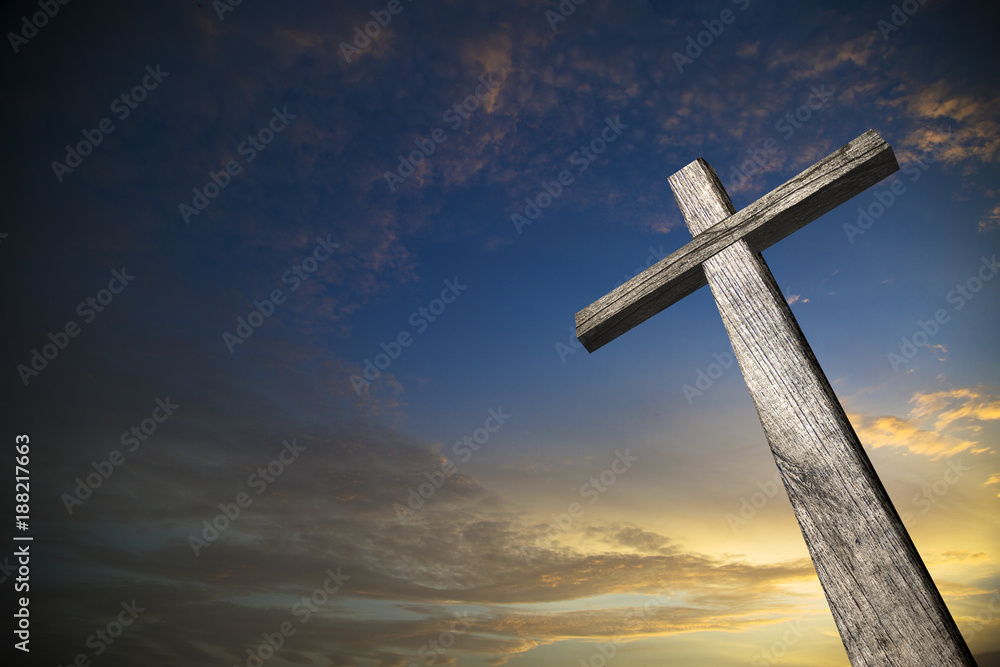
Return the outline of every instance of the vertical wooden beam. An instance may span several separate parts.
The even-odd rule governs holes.
[[[762,257],[751,250],[746,240],[740,240],[702,262],[705,272],[835,620],[853,667],[936,667],[975,666],[975,662],[834,393]],[[736,211],[713,169],[700,158],[668,179],[692,235],[696,235]]]

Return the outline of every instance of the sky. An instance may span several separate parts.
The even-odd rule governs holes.
[[[0,574],[6,604],[10,632],[26,624],[30,650],[14,664],[385,667],[444,666],[847,665],[847,658],[710,291],[699,290],[590,355],[575,340],[574,314],[691,240],[666,178],[700,156],[713,166],[738,210],[871,128],[891,145],[902,169],[762,253],[980,666],[1000,665],[1000,307],[1000,141],[996,6],[990,3],[601,0],[258,2],[5,2],[3,213],[1,230],[4,474],[12,524]]]

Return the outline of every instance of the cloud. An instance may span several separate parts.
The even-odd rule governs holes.
[[[929,456],[935,459],[953,455],[971,449],[976,443],[972,441],[953,438],[931,431],[924,430],[914,425],[910,421],[890,416],[877,417],[873,419],[852,415],[850,420],[857,424],[860,420],[860,426],[856,426],[860,439],[867,445],[874,448],[885,447],[894,447],[906,449],[913,453]]]
[[[907,417],[885,416],[875,417],[854,413],[850,417],[862,442],[871,447],[894,447],[938,459],[966,451],[982,453],[990,450],[980,444],[977,438],[982,422],[1000,420],[1000,400],[981,387],[973,388],[959,388],[928,393],[916,393],[910,400],[912,407]]]
[[[984,163],[994,162],[1000,155],[1000,124],[995,119],[995,110],[1000,98],[996,91],[970,92],[956,92],[956,83],[943,79],[930,82],[909,81],[898,88],[900,93],[881,102],[882,106],[895,108],[919,124],[909,130],[899,145],[897,156],[900,162],[908,162],[929,153],[934,155],[935,159],[951,164],[968,161]]]
[[[515,241],[506,216],[559,172],[617,114],[630,126],[546,214],[570,225],[597,224],[663,234],[683,226],[664,177],[699,155],[717,156],[720,175],[775,132],[775,122],[806,102],[812,84],[837,87],[838,114],[818,115],[766,165],[776,171],[798,170],[857,134],[834,120],[895,90],[885,111],[900,128],[905,155],[938,148],[948,163],[996,159],[995,94],[934,77],[925,83],[885,64],[871,38],[828,10],[813,16],[821,30],[801,49],[802,25],[790,39],[741,21],[681,78],[669,55],[718,8],[686,7],[683,18],[663,3],[589,2],[553,32],[543,16],[553,0],[520,0],[507,6],[451,1],[427,9],[412,3],[350,64],[339,46],[372,17],[365,2],[299,9],[246,4],[222,23],[210,8],[91,13],[65,41],[49,34],[44,71],[36,78],[25,53],[16,77],[28,83],[11,112],[16,154],[33,157],[8,169],[13,191],[28,192],[9,219],[78,221],[58,229],[33,222],[18,274],[35,276],[42,265],[61,269],[11,296],[19,325],[5,324],[11,349],[31,350],[35,335],[77,301],[56,296],[55,281],[73,285],[93,266],[122,261],[142,265],[137,291],[100,322],[11,405],[24,423],[36,424],[38,478],[39,594],[46,607],[41,663],[62,664],[128,599],[146,609],[100,664],[246,664],[247,654],[290,618],[296,629],[273,663],[404,666],[454,622],[453,611],[469,611],[471,624],[436,664],[454,664],[463,652],[491,655],[495,665],[556,642],[617,636],[632,638],[698,631],[740,631],[822,600],[810,562],[756,563],[738,556],[701,553],[654,529],[625,522],[581,522],[551,541],[545,527],[462,467],[402,521],[393,510],[446,464],[441,444],[407,436],[394,425],[403,420],[400,383],[388,372],[358,397],[347,380],[379,338],[382,323],[350,317],[395,289],[438,271],[442,244],[458,232],[502,253]],[[996,419],[997,399],[976,389],[918,395],[908,417],[857,417],[864,440],[938,457],[978,448],[978,425]],[[53,198],[31,181],[82,127],[107,113],[108,96],[131,84],[148,54],[163,54],[171,78]],[[285,103],[298,119],[188,227],[177,215],[177,203],[230,158],[243,138]],[[343,250],[230,356],[219,338],[328,233]],[[389,192],[383,175],[490,72],[503,82],[397,192]],[[155,398],[168,395],[182,406],[68,517],[61,498],[119,446],[119,434],[149,415]],[[197,557],[188,544],[292,438],[307,448]],[[338,567],[350,578],[302,624],[291,612]],[[85,59],[71,57],[81,43],[123,45],[120,35],[143,35],[140,51],[92,48]],[[540,476],[548,467],[530,459],[514,468]],[[364,329],[357,347],[343,344],[354,326]],[[652,605],[637,620],[628,600]],[[946,146],[943,130],[951,124],[957,139]]]
[[[954,551],[954,550],[934,555],[928,562],[936,564],[938,563],[971,562],[980,562],[989,559],[989,555],[983,552]]]
[[[595,527],[588,527],[585,534],[588,539],[599,539],[607,543],[636,550],[642,552],[656,552],[670,541],[667,537],[653,532],[647,531],[633,525],[625,525],[617,523],[613,523],[607,526]]]
[[[260,494],[197,557],[191,552],[189,534],[196,534],[246,487],[246,477],[275,457],[281,444],[268,434],[252,435],[273,417],[247,395],[245,432],[210,448],[183,429],[168,430],[125,463],[70,521],[44,536],[60,563],[61,576],[41,585],[52,602],[51,612],[62,619],[52,645],[76,646],[93,631],[91,617],[74,615],[75,601],[88,600],[88,609],[113,611],[121,601],[134,599],[149,612],[117,644],[111,664],[132,664],[153,659],[189,664],[241,662],[286,620],[296,627],[281,656],[292,664],[308,664],[320,657],[329,664],[358,664],[373,656],[384,665],[408,664],[429,641],[452,629],[456,611],[468,611],[469,624],[438,664],[446,664],[464,651],[496,656],[493,665],[548,644],[575,638],[633,638],[697,631],[736,631],[771,621],[773,615],[794,613],[802,582],[816,582],[808,560],[763,564],[683,550],[667,536],[628,523],[580,523],[553,541],[546,539],[549,526],[537,523],[459,470],[420,509],[399,521],[392,507],[444,463],[438,445],[408,438],[390,428],[355,422],[333,423],[296,434],[305,451]],[[345,574],[344,586],[304,622],[294,612],[297,603],[321,587],[329,569]],[[609,595],[632,596],[645,613],[627,605],[588,605],[586,601]],[[86,465],[86,456],[66,462],[64,480]],[[278,430],[293,436],[287,423]]]
[[[548,644],[574,638],[635,638],[695,631],[737,631],[772,621],[774,614],[791,614],[796,607],[794,586],[816,578],[809,561],[764,566],[685,553],[649,556],[611,552],[585,554],[569,549],[547,550],[529,564],[515,552],[527,535],[514,524],[485,520],[467,513],[448,513],[447,523],[435,519],[413,532],[384,526],[364,529],[346,522],[309,519],[310,533],[299,532],[304,522],[291,527],[259,520],[214,544],[195,565],[193,557],[173,547],[142,552],[139,559],[117,548],[92,546],[79,549],[80,556],[97,561],[120,583],[136,576],[153,577],[160,583],[143,586],[139,604],[152,612],[117,648],[119,660],[157,656],[161,660],[205,662],[213,655],[237,661],[285,622],[292,622],[297,633],[287,639],[284,659],[304,663],[314,654],[345,665],[378,652],[385,664],[397,664],[400,655],[411,659],[432,640],[456,629],[457,608],[469,621],[454,638],[455,651],[508,658]],[[119,600],[137,596],[129,585],[90,578],[69,583],[52,611],[66,614],[70,599],[86,599],[92,609],[114,609]],[[297,602],[321,586],[328,568],[338,568],[346,580],[343,590],[333,595],[307,623],[295,611]],[[557,603],[618,593],[632,594],[635,605],[549,611],[535,602]],[[60,642],[86,636],[87,622],[68,621],[56,635]],[[353,557],[347,553],[348,542],[357,548]],[[254,602],[256,596],[266,593],[266,601]]]
[[[928,393],[918,393],[909,401],[916,406],[911,411],[912,416],[919,419],[935,418],[934,429],[942,430],[964,419],[975,428],[974,422],[991,421],[1000,420],[1000,398],[989,394],[984,387],[964,388]]]
[[[1000,472],[992,475],[984,482],[984,486],[1000,485]],[[1000,490],[998,490],[997,498],[1000,498]]]
[[[817,36],[817,43],[808,50],[778,48],[768,60],[768,69],[779,70],[796,78],[814,81],[828,79],[834,76],[833,71],[846,65],[856,68],[865,68],[876,53],[877,36],[871,33],[843,41],[829,32]],[[836,17],[830,16],[831,20],[841,25],[845,20],[845,16]]]
[[[995,228],[1000,227],[1000,202],[993,205],[991,209],[980,219],[978,228],[981,233]]]

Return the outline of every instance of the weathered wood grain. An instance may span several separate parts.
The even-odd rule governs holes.
[[[946,667],[976,664],[844,412],[761,255],[755,250],[761,244],[746,235],[703,261],[704,272],[714,296],[837,625],[853,667]],[[735,218],[732,204],[713,169],[698,159],[668,179],[690,230],[696,239],[719,226],[719,222]],[[885,167],[855,177],[851,188],[830,182],[809,203],[810,211],[827,210],[826,198],[840,199]],[[788,197],[810,187],[808,178],[790,191]],[[777,204],[765,202],[755,210],[774,211]]]
[[[727,214],[687,244],[631,280],[576,314],[577,337],[586,349],[591,352],[706,284],[702,263],[726,247],[744,238],[753,252],[761,251],[898,170],[898,166],[891,147],[873,130],[865,133],[737,213]]]

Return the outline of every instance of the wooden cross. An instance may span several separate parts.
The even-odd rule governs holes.
[[[800,329],[760,252],[899,169],[891,147],[876,133],[870,130],[737,213],[714,170],[701,158],[669,177],[669,182],[694,240],[576,314],[577,338],[590,353],[707,283],[711,288],[852,666],[976,666],[974,659],[900,519],[835,394]]]

